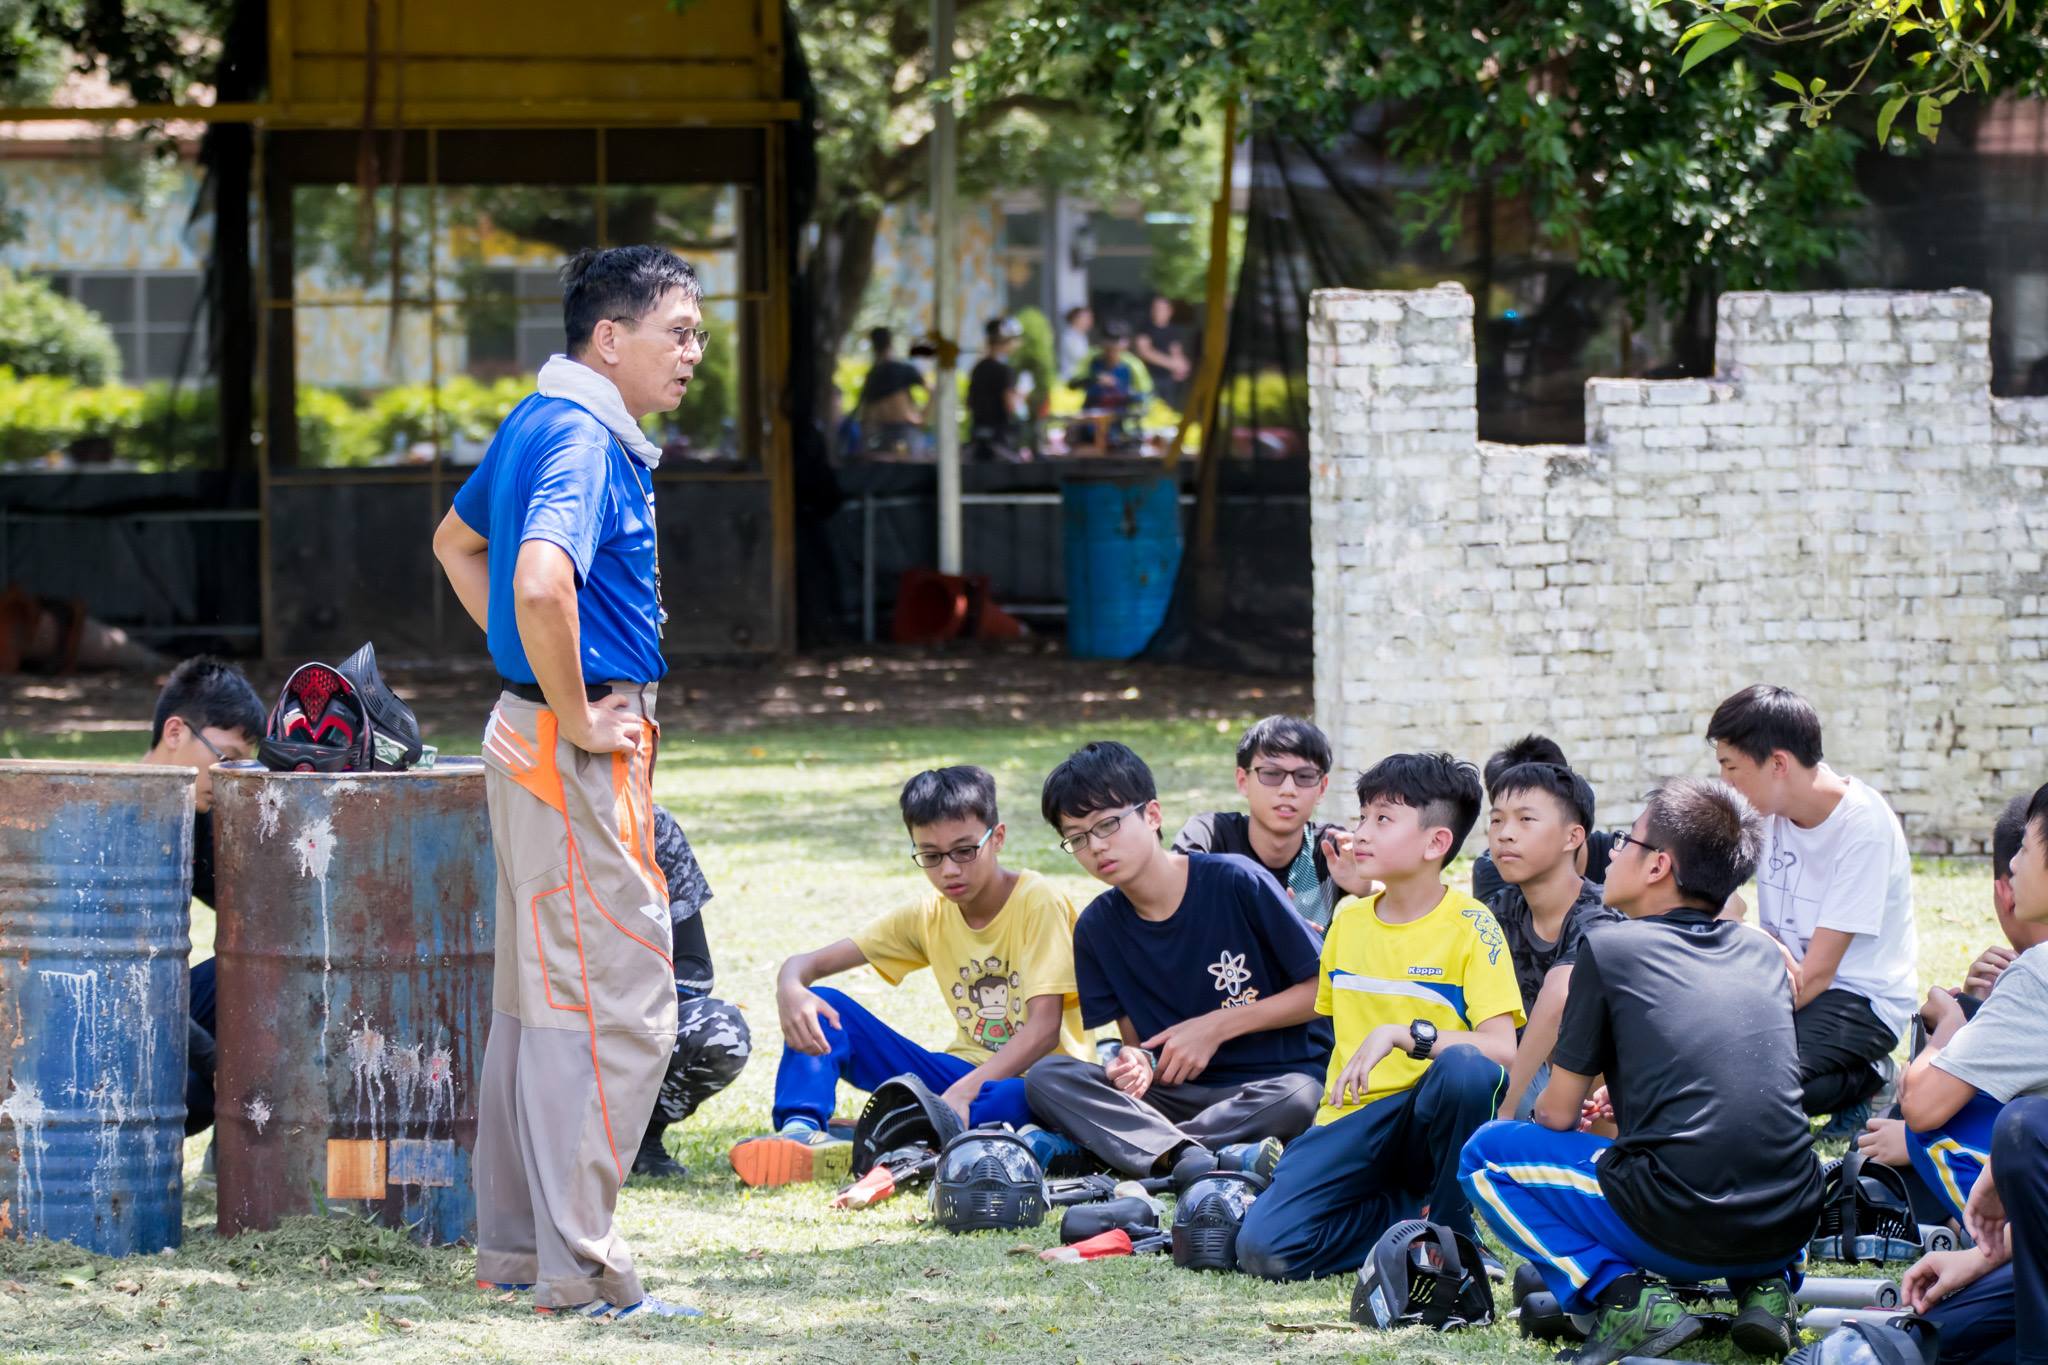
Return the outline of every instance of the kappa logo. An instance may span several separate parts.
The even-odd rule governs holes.
[[[1408,970],[1408,975],[1412,977],[1441,977],[1445,974],[1443,969],[1439,967],[1423,966],[1411,966]]]

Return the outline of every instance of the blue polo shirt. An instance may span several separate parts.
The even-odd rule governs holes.
[[[533,539],[560,546],[575,569],[583,678],[586,682],[659,680],[667,670],[660,651],[651,473],[635,460],[596,417],[571,400],[533,395],[522,401],[502,422],[483,460],[454,497],[456,516],[491,543],[487,646],[500,676],[515,682],[536,682],[518,633],[512,588],[518,547]]]

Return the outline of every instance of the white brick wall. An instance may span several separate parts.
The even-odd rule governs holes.
[[[1472,299],[1458,286],[1413,292],[1318,291],[1310,312],[1311,507],[1318,717],[1349,769],[1398,748],[1443,747],[1475,760],[1529,729],[1553,734],[1601,795],[1601,819],[1621,823],[1657,777],[1713,770],[1704,722],[1720,698],[1753,680],[1801,690],[1820,708],[1829,760],[1888,795],[1920,850],[1982,850],[2000,804],[2048,780],[2048,498],[2048,399],[1994,399],[1988,394],[1990,301],[1978,293],[1727,294],[1721,299],[1713,380],[1587,382],[1587,447],[1506,447],[1477,441]]]

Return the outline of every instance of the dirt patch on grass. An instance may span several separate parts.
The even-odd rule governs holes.
[[[665,726],[703,733],[727,733],[783,724],[824,723],[889,728],[942,722],[1012,724],[1130,718],[1228,718],[1282,711],[1305,714],[1311,706],[1307,662],[1299,679],[1251,678],[1171,665],[1069,659],[1054,646],[1037,644],[949,649],[880,648],[805,655],[745,665],[677,666],[665,682],[659,711]],[[0,683],[0,730],[28,736],[67,733],[135,734],[144,748],[161,677],[101,674],[64,678],[12,678]],[[475,732],[497,691],[496,675],[485,662],[383,660],[385,678],[412,705],[429,735],[456,736]],[[244,666],[267,707],[292,664],[250,661]]]

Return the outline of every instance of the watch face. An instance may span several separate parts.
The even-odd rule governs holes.
[[[1419,1040],[1434,1040],[1438,1034],[1437,1028],[1431,1023],[1424,1021],[1416,1021],[1412,1026],[1412,1033]]]

